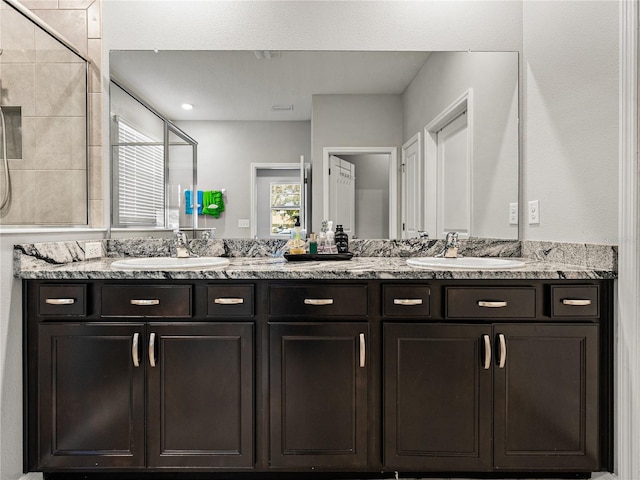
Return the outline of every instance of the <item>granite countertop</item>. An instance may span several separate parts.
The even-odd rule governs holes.
[[[468,257],[498,257],[521,260],[525,263],[524,267],[506,270],[443,270],[409,266],[406,262],[407,257],[431,257],[442,248],[442,241],[427,240],[355,241],[349,244],[355,256],[349,261],[303,261],[289,262],[272,254],[281,246],[278,242],[254,240],[214,240],[206,242],[192,240],[191,246],[200,256],[222,256],[230,259],[226,267],[153,270],[125,270],[112,268],[113,263],[124,258],[169,256],[171,243],[167,240],[151,238],[138,238],[127,240],[103,240],[103,257],[95,260],[86,260],[84,242],[63,242],[14,245],[14,277],[23,279],[87,280],[94,279],[132,280],[161,279],[345,279],[538,279],[546,280],[561,279],[617,279],[617,250],[615,246],[602,245],[510,241],[479,239],[465,241],[461,250]]]

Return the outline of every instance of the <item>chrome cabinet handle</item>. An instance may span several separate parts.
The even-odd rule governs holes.
[[[161,302],[160,301],[159,299],[131,299],[130,302],[131,305],[142,306],[148,306],[157,305]]]
[[[489,335],[484,334],[483,337],[485,349],[484,362],[483,368],[487,371],[490,367],[491,363],[491,344]]]
[[[563,299],[562,302],[564,305],[575,306],[586,306],[591,305],[592,301],[589,299]]]
[[[214,301],[215,304],[226,305],[234,305],[241,304],[245,303],[243,298],[215,298]]]
[[[151,367],[155,367],[156,365],[155,352],[155,341],[156,335],[155,333],[151,333],[149,339],[149,349],[148,353],[149,357],[149,362]]]
[[[417,305],[422,305],[423,301],[422,299],[399,299],[395,298],[393,303],[396,305],[410,306]]]
[[[360,348],[360,367],[364,369],[366,362],[366,347],[365,336],[364,332],[359,334]]]
[[[481,300],[477,302],[477,305],[481,307],[492,308],[500,308],[507,307],[507,304],[508,305],[506,301],[487,301]]]
[[[132,348],[132,359],[134,367],[139,367],[139,333],[134,333],[133,337]]]
[[[49,298],[45,299],[45,304],[56,305],[69,305],[73,304],[77,301],[76,300],[72,298]]]
[[[334,300],[332,299],[310,299],[306,298],[308,299],[304,299],[304,304],[309,305],[329,305],[333,304]]]
[[[499,334],[498,336],[500,347],[500,353],[498,365],[500,369],[504,368],[506,361],[507,352],[506,345],[506,340],[504,334]]]

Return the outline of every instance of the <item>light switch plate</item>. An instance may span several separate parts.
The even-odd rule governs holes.
[[[509,206],[509,224],[512,225],[517,225],[518,223],[518,203],[510,203]]]
[[[85,242],[85,259],[90,260],[88,259],[102,258],[102,242]]]
[[[238,228],[249,228],[250,226],[250,224],[249,219],[238,219]]]
[[[539,200],[533,200],[528,202],[528,220],[529,224],[540,224],[540,219]]]

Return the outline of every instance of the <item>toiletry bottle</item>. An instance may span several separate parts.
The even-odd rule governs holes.
[[[311,233],[309,237],[309,243],[308,241],[309,247],[309,253],[312,254],[317,254],[318,252],[318,245],[316,235],[315,233]]]
[[[300,233],[301,227],[300,229],[299,217],[296,217],[296,221],[293,233],[293,239],[289,241],[291,246],[290,249],[290,254],[302,254],[306,253],[305,245],[305,241],[301,239]]]
[[[324,249],[325,247],[326,241],[327,221],[323,220],[321,224],[321,228],[317,241],[317,249],[319,254],[325,253]]]
[[[333,221],[328,221],[327,224],[328,224],[326,236],[326,241],[325,246],[324,253],[328,253],[333,254],[337,253],[337,249],[335,243],[335,234],[333,230]]]
[[[348,235],[344,231],[342,225],[337,225],[335,235],[335,242],[337,249],[337,253],[348,253]]]

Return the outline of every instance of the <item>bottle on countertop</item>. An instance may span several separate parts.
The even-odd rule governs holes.
[[[334,238],[338,253],[348,253],[348,234],[345,233],[342,225],[337,225],[335,234]]]
[[[309,253],[312,254],[317,254],[318,252],[318,244],[317,240],[316,235],[315,233],[311,233],[309,236],[309,243],[308,241],[309,249]]]
[[[299,219],[299,217],[296,217],[295,225],[291,235],[291,240],[289,240],[290,249],[289,250],[290,254],[302,254],[306,253],[305,244],[305,240],[301,236],[301,229]]]
[[[328,254],[333,254],[338,253],[335,242],[335,234],[333,230],[333,221],[328,221],[327,226],[326,239],[323,253]]]

